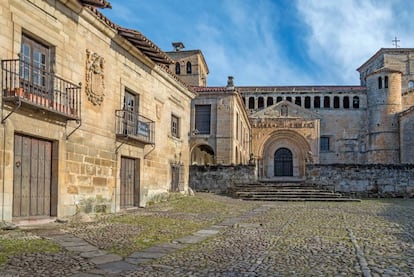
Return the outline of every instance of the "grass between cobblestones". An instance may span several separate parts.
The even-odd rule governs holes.
[[[45,239],[37,238],[11,238],[3,239],[1,238],[6,232],[0,231],[0,264],[0,268],[7,262],[9,257],[22,254],[31,253],[56,253],[62,250],[60,246]]]
[[[171,197],[172,200],[154,204],[144,209],[140,209],[135,212],[115,215],[106,215],[100,218],[95,223],[87,223],[74,226],[68,230],[78,236],[107,251],[123,256],[127,256],[133,253],[155,245],[183,237],[193,233],[203,228],[217,223],[228,217],[237,216],[246,212],[258,206],[258,203],[243,203],[239,200],[221,197],[213,194],[197,194],[196,196],[190,197]]]
[[[94,222],[57,225],[59,229],[63,229],[105,250],[125,256],[148,247],[185,236],[206,227],[217,223],[228,217],[236,217],[262,205],[271,205],[269,210],[245,220],[246,225],[241,224],[224,230],[222,234],[156,261],[183,271],[190,263],[195,271],[205,268],[206,272],[215,267],[218,273],[249,269],[253,263],[260,265],[256,270],[257,274],[278,273],[282,275],[328,275],[343,274],[348,276],[361,274],[355,254],[355,250],[349,238],[348,229],[352,231],[372,272],[379,275],[414,276],[414,200],[389,199],[365,200],[360,203],[303,203],[275,202],[271,203],[247,202],[211,194],[200,193],[193,197],[174,197],[168,201],[151,205],[146,208],[120,214],[108,214],[97,217]],[[51,253],[64,251],[58,246],[37,236],[47,235],[47,230],[41,229],[28,231],[17,230],[11,231],[0,231],[0,267],[7,262],[7,257],[16,256],[26,253]],[[255,260],[262,255],[264,260]]]

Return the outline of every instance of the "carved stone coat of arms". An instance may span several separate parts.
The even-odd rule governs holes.
[[[86,49],[87,58],[86,65],[86,92],[88,99],[92,104],[97,105],[101,105],[104,97],[104,58],[100,56],[96,53]]]

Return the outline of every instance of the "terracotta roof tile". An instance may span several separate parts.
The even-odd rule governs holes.
[[[105,0],[79,0],[83,5],[87,5],[99,8],[110,8],[110,9],[112,8],[111,3]]]

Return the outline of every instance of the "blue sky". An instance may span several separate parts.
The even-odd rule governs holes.
[[[412,13],[414,9],[414,1],[408,0],[149,0],[110,0],[113,8],[101,10],[104,14],[118,25],[140,31],[164,51],[172,51],[171,41],[182,41],[188,50],[198,49],[202,51],[209,66],[208,86],[226,86],[227,76],[234,76],[236,86],[297,85],[359,85],[359,79],[356,69],[377,51],[381,48],[393,48],[392,40],[397,35],[400,47],[407,48],[414,47],[414,22]]]

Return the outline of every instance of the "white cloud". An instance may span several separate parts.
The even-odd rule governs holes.
[[[405,39],[407,47],[414,42],[408,34],[414,30],[412,20],[407,20],[402,24],[398,24],[401,20],[397,13],[402,2],[398,1],[372,0],[338,0],[334,1],[326,0],[311,1],[307,0],[297,0],[297,8],[310,30],[307,40],[307,50],[311,59],[325,69],[323,73],[327,78],[327,82],[347,84],[353,84],[358,83],[358,75],[355,69],[381,48],[388,48],[393,47],[391,41],[395,35]]]
[[[201,16],[198,27],[199,36],[192,38],[196,41],[202,41],[200,48],[204,54],[210,69],[209,84],[214,85],[225,85],[228,75],[235,76],[235,85],[271,85],[286,84],[291,80],[297,78],[298,73],[295,69],[295,65],[283,54],[275,36],[278,24],[276,22],[280,16],[275,6],[270,1],[225,1],[220,10],[224,15],[225,21],[210,14]],[[306,81],[306,76],[301,79]]]

